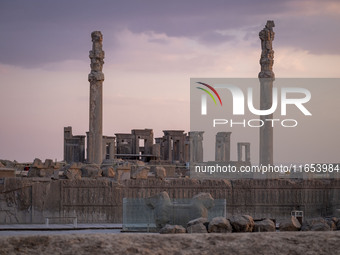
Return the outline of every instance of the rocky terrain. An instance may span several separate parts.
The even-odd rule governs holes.
[[[0,237],[0,254],[112,254],[181,254],[238,254],[242,255],[255,254],[306,254],[310,255],[317,254],[340,254],[340,231],[318,232],[305,232],[247,233],[200,234],[91,234],[39,236],[28,236]]]

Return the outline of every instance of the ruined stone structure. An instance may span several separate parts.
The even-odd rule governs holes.
[[[117,155],[132,154],[134,142],[133,144],[133,135],[131,134],[120,133],[116,133],[115,136],[116,136],[117,150]]]
[[[215,161],[220,162],[229,162],[230,160],[230,140],[231,132],[219,132],[216,134],[215,153]]]
[[[183,130],[164,130],[164,135],[162,139],[158,139],[157,141],[160,142],[161,146],[161,153],[162,157],[164,160],[173,161],[185,162],[185,158],[186,158],[184,154],[186,150],[185,147],[186,135]]]
[[[134,136],[134,140],[135,146],[134,145],[135,151],[132,152],[136,154],[140,154],[151,155],[152,153],[152,147],[154,139],[153,136],[153,130],[151,129],[145,129],[143,130],[139,129],[135,129],[131,131]]]
[[[116,157],[126,159],[137,159],[145,161],[149,161],[151,159],[159,159],[158,152],[153,153],[153,129],[132,129],[131,134],[123,133],[116,133],[117,145],[117,152]]]
[[[159,153],[161,161],[162,160],[170,162],[176,162],[185,163],[190,161],[190,136],[186,134],[183,130],[163,130],[164,135],[161,137],[155,138],[155,144],[153,148],[155,153]],[[192,140],[191,142],[197,144],[199,148],[202,144],[203,136],[203,132],[199,133],[192,132]],[[199,149],[195,152],[196,154],[194,158],[198,159],[203,158],[203,146],[202,149]]]
[[[200,131],[196,131],[194,132],[189,132],[189,139],[190,157],[190,162],[203,162],[203,133],[205,132]]]
[[[75,162],[84,162],[85,160],[85,136],[81,135],[73,136],[72,131],[72,127],[68,126],[69,127],[64,127],[64,161],[68,163]]]
[[[64,127],[64,160],[66,163],[79,162],[86,162],[85,155],[85,140],[86,136],[81,135],[73,136],[72,131],[72,127]],[[115,137],[106,136],[102,136],[102,161],[106,159],[113,159],[115,156]],[[87,132],[87,142],[89,142],[89,132]]]
[[[102,152],[101,161],[117,158],[133,160],[139,160],[147,162],[151,160],[159,160],[173,162],[185,163],[190,161],[190,155],[192,155],[191,162],[203,162],[203,132],[191,132],[191,137],[181,130],[164,130],[164,136],[154,139],[153,130],[151,129],[134,129],[129,133],[116,133],[115,137],[111,136],[102,136]],[[68,155],[65,159],[66,162],[84,162],[91,163],[89,159],[84,159],[85,136],[72,136],[72,127],[65,127],[64,144],[64,155]],[[90,138],[90,132],[87,132],[87,149],[89,152]],[[194,146],[191,146],[193,152],[190,151],[190,143]],[[81,158],[78,153],[83,153]],[[73,152],[74,150],[77,154],[75,155]],[[82,152],[78,148],[82,148]]]
[[[103,154],[102,159],[105,160],[109,160],[114,159],[115,155],[115,150],[116,152],[115,145],[115,137],[111,136],[103,136],[102,139],[102,152]]]
[[[161,149],[160,144],[156,142],[156,143],[152,145],[152,153],[156,159],[160,159],[161,157]]]
[[[66,163],[79,162],[86,162],[85,155],[85,140],[86,136],[78,135],[74,136],[72,133],[72,127],[64,127],[64,160]],[[109,160],[114,158],[116,149],[115,142],[115,137],[107,136],[102,136],[102,160]],[[87,132],[87,140],[89,140],[89,132]]]
[[[238,148],[237,146],[238,152],[238,160],[239,162],[243,161],[246,162],[250,162],[250,143],[239,143],[237,144]],[[244,156],[245,154],[244,160],[243,157],[243,148],[245,148],[245,152]]]
[[[101,164],[103,159],[102,126],[102,112],[103,108],[102,103],[102,96],[104,76],[102,70],[104,62],[104,52],[102,49],[102,43],[103,37],[100,31],[95,31],[91,33],[93,45],[92,49],[89,54],[91,61],[91,71],[88,77],[90,84],[90,98],[89,121],[88,146],[87,147],[87,161],[90,163],[94,163]]]
[[[199,131],[191,132],[187,134],[182,130],[164,130],[164,137],[155,138],[155,143],[152,129],[134,129],[129,133],[118,133],[114,136],[103,136],[102,132],[103,122],[102,118],[103,102],[102,98],[104,75],[102,71],[104,60],[104,52],[102,49],[102,43],[103,37],[100,31],[95,31],[91,34],[93,45],[89,55],[91,62],[91,71],[88,77],[90,84],[89,132],[87,132],[87,153],[86,160],[84,155],[85,145],[85,136],[72,136],[72,127],[65,127],[64,134],[64,159],[67,163],[76,162],[83,162],[100,164],[105,160],[110,160],[117,158],[132,160],[141,160],[147,162],[151,160],[162,161],[167,164],[176,163],[184,164],[189,162],[194,163],[203,162],[203,132]],[[230,133],[220,133],[216,141],[216,157],[217,161],[230,162]]]
[[[266,25],[264,29],[260,31],[259,35],[261,42],[261,46],[262,50],[260,62],[261,67],[261,71],[258,76],[260,80],[260,110],[266,110],[271,108],[273,99],[272,97],[273,83],[275,76],[273,70],[272,71],[274,60],[274,52],[272,48],[272,42],[274,39],[274,34],[273,27],[275,26],[273,21],[268,20]],[[265,121],[268,119],[273,119],[273,113],[268,115],[261,115],[260,118],[263,121],[264,125],[260,127],[260,155],[259,160],[260,164],[264,165],[273,164],[273,129],[272,125],[270,121]]]
[[[204,132],[200,131],[189,132],[188,136],[183,130],[164,130],[164,137],[154,138],[152,129],[134,129],[129,133],[116,133],[115,137],[111,136],[102,136],[102,160],[111,160],[115,158],[119,158],[127,160],[139,160],[147,162],[152,161],[159,160],[170,163],[178,162],[179,163],[188,163],[186,162],[196,163],[203,162],[203,136]],[[85,157],[85,136],[72,136],[72,127],[64,127],[64,159],[67,163],[76,162],[84,162],[91,163]],[[238,163],[230,160],[230,140],[231,132],[218,132],[216,136],[215,157],[215,161],[221,162]],[[238,146],[238,157],[239,161],[250,162],[250,143],[240,143]],[[241,149],[245,147],[245,160],[240,160],[243,154]],[[90,135],[87,131],[87,140],[89,144]]]
[[[44,163],[41,160],[36,158],[31,165],[27,174],[28,177],[40,177],[58,179],[59,177],[59,170],[61,166],[58,162],[54,162],[50,159],[46,159]]]
[[[0,186],[0,224],[9,223],[23,224],[28,223],[45,223],[45,217],[77,217],[79,223],[122,223],[122,216],[123,198],[147,198],[164,191],[168,193],[171,199],[188,199],[202,192],[210,193],[214,199],[226,199],[227,203],[226,207],[227,217],[237,214],[245,214],[252,215],[255,219],[264,218],[272,218],[278,220],[289,218],[292,210],[302,210],[306,219],[314,217],[332,215],[340,206],[340,179],[317,180],[279,179],[275,180],[271,179],[217,180],[200,180],[184,179],[158,180],[154,179],[144,180],[128,180],[118,183],[108,178],[93,179],[89,178],[78,180],[59,180],[28,178],[4,178]]]

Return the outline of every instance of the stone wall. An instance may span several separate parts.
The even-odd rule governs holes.
[[[79,223],[122,223],[122,201],[124,197],[133,198],[141,198],[150,196],[166,190],[171,198],[190,198],[201,192],[208,192],[216,199],[227,199],[227,217],[238,213],[251,215],[255,218],[271,217],[279,220],[288,217],[293,209],[303,210],[307,218],[332,215],[335,209],[340,208],[340,180],[252,180],[196,180],[190,179],[156,180],[128,180],[118,183],[105,178],[96,179],[66,180],[53,180],[41,178],[5,178],[0,184],[0,224],[17,223],[44,223],[46,217],[77,217]]]

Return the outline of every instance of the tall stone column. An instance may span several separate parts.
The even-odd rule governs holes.
[[[93,44],[92,49],[89,53],[89,57],[91,60],[91,71],[88,76],[88,80],[90,83],[90,101],[89,118],[88,149],[87,154],[87,159],[88,163],[92,163],[101,164],[103,159],[102,146],[102,107],[102,88],[104,79],[104,75],[102,71],[103,66],[104,62],[104,52],[102,49],[102,43],[103,37],[101,31],[95,31],[91,33],[91,35]]]
[[[273,21],[268,20],[266,25],[264,29],[260,31],[259,36],[261,40],[261,46],[262,50],[260,62],[261,67],[261,71],[258,76],[260,83],[260,110],[266,110],[271,108],[272,104],[272,99],[273,81],[275,80],[275,76],[273,70],[272,71],[274,60],[274,52],[272,48],[272,42],[274,39],[274,34],[273,27],[275,26]],[[259,157],[260,164],[268,165],[269,164],[273,164],[273,129],[271,121],[265,121],[268,119],[273,119],[273,114],[267,115],[261,115],[260,119],[265,123],[260,129],[260,159]]]

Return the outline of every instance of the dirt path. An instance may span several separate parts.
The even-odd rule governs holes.
[[[315,254],[340,254],[340,231],[333,232],[309,232],[253,233],[206,234],[181,234],[171,235],[149,234],[69,234],[71,235],[30,236],[0,237],[0,254],[93,254],[97,255],[102,254],[164,254],[168,255],[173,254],[179,255],[184,254],[207,254],[211,255],[220,254],[238,254],[242,255],[255,254],[287,254],[291,255],[298,254],[306,254],[310,255]]]

